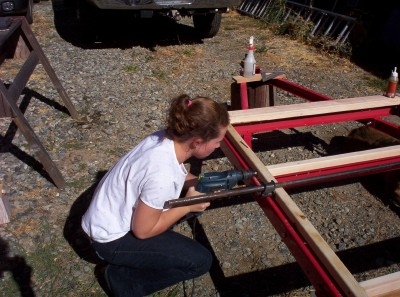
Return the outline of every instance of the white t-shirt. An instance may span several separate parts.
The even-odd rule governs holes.
[[[97,187],[89,207],[82,219],[82,228],[92,239],[98,242],[108,242],[120,238],[131,230],[131,221],[139,198],[148,206],[157,209],[162,209],[166,200],[176,199],[180,195],[187,173],[183,164],[179,164],[175,153],[173,141],[165,137],[165,131],[159,131],[147,137],[115,164],[111,170],[104,176]]]

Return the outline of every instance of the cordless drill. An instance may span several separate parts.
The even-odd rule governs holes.
[[[214,192],[220,190],[230,190],[240,182],[251,178],[256,175],[256,172],[252,170],[228,170],[221,172],[212,172],[204,173],[199,176],[198,182],[195,188],[198,192],[205,193],[209,193]]]

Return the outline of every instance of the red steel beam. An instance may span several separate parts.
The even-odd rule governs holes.
[[[268,80],[268,84],[293,94],[308,101],[322,101],[333,100],[333,98],[304,87],[300,85],[294,83],[288,80],[284,79],[273,79],[269,81]]]
[[[379,108],[361,111],[345,112],[321,115],[316,115],[305,117],[299,117],[297,118],[272,120],[267,122],[252,123],[246,124],[235,124],[234,127],[237,132],[241,135],[247,135],[257,133],[290,128],[310,126],[342,122],[347,122],[352,120],[357,121],[363,120],[366,121],[373,121],[380,117],[392,115],[393,108],[387,107]],[[380,123],[382,128],[384,123],[382,120]],[[390,127],[386,122],[385,127],[389,128]],[[394,124],[392,128],[395,128]]]
[[[395,138],[400,139],[400,126],[394,124],[386,121],[382,119],[372,119],[370,122],[371,125],[378,130],[382,131]]]

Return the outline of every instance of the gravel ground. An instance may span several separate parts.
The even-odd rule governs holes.
[[[106,296],[96,277],[101,263],[93,255],[79,230],[79,216],[83,213],[98,178],[146,135],[161,127],[170,98],[182,93],[209,96],[230,106],[232,77],[239,72],[239,63],[244,56],[249,36],[255,35],[256,61],[265,69],[286,71],[289,80],[336,99],[381,94],[384,82],[346,59],[333,54],[328,54],[289,38],[277,36],[257,21],[234,12],[224,15],[220,32],[214,39],[196,39],[190,20],[183,20],[178,26],[165,21],[142,23],[107,17],[92,44],[83,42],[83,31],[74,21],[73,10],[57,0],[35,4],[33,30],[51,64],[82,118],[77,122],[66,114],[57,92],[41,66],[37,67],[28,84],[26,95],[21,102],[27,106],[25,115],[65,178],[66,188],[60,191],[47,179],[20,132],[6,118],[0,121],[1,132],[0,176],[10,201],[12,212],[11,222],[0,226],[3,270],[0,291],[0,296]],[[256,203],[246,199],[215,203],[194,225],[185,223],[174,228],[190,237],[194,233],[212,249],[216,257],[210,274],[161,292],[156,296],[312,296],[313,289],[291,254]],[[397,250],[400,231],[399,217],[382,194],[379,179],[353,181],[290,192],[291,196],[311,222],[359,281],[398,271],[400,261]],[[339,124],[289,130],[260,136],[254,143],[255,152],[266,165],[317,157],[325,154],[331,137],[346,135],[359,124],[353,123]],[[202,163],[202,171],[221,171],[233,168],[222,154],[216,154]],[[12,80],[19,67],[19,61],[9,60],[0,69],[0,77],[8,83]],[[290,104],[299,100],[284,92],[278,92],[278,104]]]

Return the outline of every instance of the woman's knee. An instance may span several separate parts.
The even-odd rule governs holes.
[[[195,268],[193,272],[195,278],[196,277],[202,275],[206,273],[210,270],[212,263],[213,259],[212,255],[210,251],[204,247],[201,246],[201,251],[196,252],[195,263]]]

